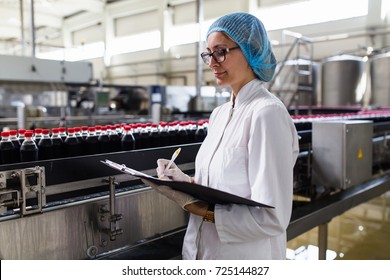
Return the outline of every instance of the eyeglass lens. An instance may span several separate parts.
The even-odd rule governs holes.
[[[216,62],[220,63],[225,61],[226,57],[226,50],[222,49],[224,50],[217,50],[213,52],[210,53],[206,52],[202,53],[201,56],[205,64],[209,65],[212,57],[214,58]]]

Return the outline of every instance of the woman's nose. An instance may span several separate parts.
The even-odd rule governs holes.
[[[209,67],[212,68],[214,67],[212,66],[219,65],[219,61],[218,63],[217,61],[212,54],[210,57]]]

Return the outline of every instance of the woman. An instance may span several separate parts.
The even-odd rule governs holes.
[[[190,178],[174,165],[168,170],[164,169],[169,160],[163,159],[158,160],[157,176],[163,174],[174,180],[190,181],[254,200],[275,208],[252,207],[244,205],[211,205],[165,186],[152,186],[158,191],[176,202],[184,209],[191,213],[183,245],[183,259],[286,259],[286,230],[291,216],[293,187],[293,168],[298,152],[298,140],[295,127],[283,103],[264,88],[263,83],[272,79],[275,70],[276,62],[267,34],[261,22],[254,16],[244,13],[233,13],[221,17],[212,24],[207,34],[207,52],[201,54],[203,60],[212,70],[219,86],[230,86],[232,90],[231,101],[215,109],[209,119],[208,135],[201,146],[195,161],[195,178]]]

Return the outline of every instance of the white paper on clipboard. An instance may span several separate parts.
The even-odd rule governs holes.
[[[102,163],[107,165],[112,168],[119,170],[119,171],[127,173],[134,176],[139,176],[143,177],[154,178],[154,179],[156,178],[149,175],[131,168],[130,168],[123,164],[119,164],[112,161],[105,159],[107,160],[101,161]]]

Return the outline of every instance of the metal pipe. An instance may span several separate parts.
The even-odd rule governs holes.
[[[112,79],[131,78],[143,77],[154,76],[163,76],[169,78],[170,76],[171,75],[187,73],[193,73],[197,70],[181,70],[183,71],[179,71],[161,72],[155,72],[138,74],[124,75],[113,76],[109,77]],[[209,69],[202,69],[203,73],[205,71],[209,71]]]
[[[196,94],[199,99],[201,95],[201,89],[203,77],[203,62],[200,56],[201,53],[203,48],[202,43],[202,33],[203,13],[203,0],[198,0],[196,1],[197,7],[197,14],[198,32],[197,53],[196,51],[197,57],[196,55],[197,67],[197,81]]]
[[[23,102],[19,102],[16,108],[17,108],[17,128],[20,129],[21,129],[26,127],[26,107],[24,103]]]
[[[30,28],[31,36],[31,43],[32,53],[32,57],[35,57],[35,22],[34,13],[35,15],[34,8],[34,0],[30,0],[31,6],[31,10],[30,8],[31,14]]]
[[[315,37],[310,37],[311,42],[314,44],[335,41],[350,39],[365,37],[380,36],[384,36],[390,34],[390,30],[386,28],[384,31],[372,31],[372,30],[364,32],[346,33],[332,35],[328,35]],[[273,45],[273,48],[278,48],[291,46],[291,45],[295,43],[285,43],[281,44]]]
[[[110,204],[109,202],[110,208],[110,214],[111,216],[115,216],[115,178],[111,176],[109,178],[109,182]]]
[[[149,60],[145,60],[137,62],[125,63],[118,64],[114,65],[107,66],[106,68],[123,67],[127,66],[131,66],[135,65],[152,63],[154,64],[164,62],[176,60],[190,59],[194,59],[196,57],[193,55],[189,56],[182,56],[179,58],[174,57],[170,58],[165,58]]]
[[[196,63],[196,96],[194,97],[192,110],[199,111],[203,111],[203,107],[201,95],[201,89],[203,81],[203,64],[202,60],[200,56],[201,53],[203,48],[202,43],[202,34],[203,12],[203,0],[197,0],[196,3],[197,12],[198,34],[198,40],[196,44],[196,59],[195,57]]]
[[[328,245],[327,238],[328,240],[328,224],[326,223],[319,225],[318,230],[318,240],[319,256],[318,254],[319,260],[326,260],[326,253]]]
[[[25,0],[19,0],[20,8],[20,13],[21,31],[21,47],[22,45],[21,53],[24,57],[25,53],[25,40],[24,23],[24,10],[23,1]]]

